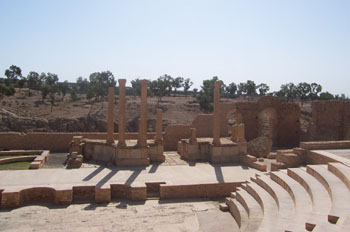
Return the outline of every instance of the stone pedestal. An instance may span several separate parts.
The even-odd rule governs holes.
[[[151,162],[163,162],[165,161],[164,150],[164,146],[162,142],[161,143],[151,140],[148,144],[148,152],[149,158]]]
[[[115,165],[118,166],[147,166],[151,163],[150,162],[148,154],[148,149],[147,147],[133,146],[129,146],[131,147],[125,146],[127,147],[118,147],[115,161]]]
[[[78,154],[82,154],[82,142],[83,136],[73,136],[73,139],[69,145],[69,153],[72,154],[72,152],[77,152]]]

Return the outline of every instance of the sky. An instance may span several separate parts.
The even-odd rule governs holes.
[[[116,78],[125,78],[129,86],[131,80],[138,78],[153,80],[164,74],[189,78],[195,83],[194,87],[199,88],[203,80],[217,76],[226,84],[233,82],[237,83],[252,80],[256,83],[267,83],[274,92],[284,83],[315,82],[323,85],[323,90],[333,93],[350,95],[350,0],[343,0],[227,0],[128,0],[101,0],[97,1],[81,0],[0,0],[0,76],[4,76],[4,71],[12,64],[21,67],[23,75],[27,75],[30,71],[55,73],[62,80],[74,81],[80,76],[88,78],[91,73],[110,70]]]

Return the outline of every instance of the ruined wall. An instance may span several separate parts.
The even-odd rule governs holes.
[[[338,101],[313,101],[312,104],[312,121],[309,127],[308,132],[307,140],[312,141],[321,141],[342,140],[346,140],[350,139],[350,102]]]
[[[106,139],[106,133],[44,133],[36,132],[30,133],[6,132],[0,132],[0,148],[8,150],[34,150],[32,149],[49,150],[55,152],[68,152],[69,144],[72,140],[73,136],[82,136],[86,138],[95,139]],[[127,133],[126,138],[129,139],[137,139],[137,133]],[[148,138],[153,138],[155,135],[155,133],[148,133]],[[115,134],[115,139],[118,139],[118,134]]]
[[[245,130],[246,140],[249,141],[257,137],[262,135],[261,132],[262,127],[261,123],[262,117],[262,113],[265,113],[270,119],[270,125],[273,130],[269,132],[273,140],[273,145],[280,147],[289,147],[298,145],[300,138],[300,109],[299,104],[282,102],[277,97],[264,97],[255,102],[239,102],[235,104],[236,112],[237,114],[241,114],[242,121],[245,125]]]
[[[270,108],[275,110],[277,120],[276,124],[274,146],[298,146],[300,125],[299,124],[300,110],[298,104],[280,102],[276,97],[264,97],[255,102],[221,103],[221,111],[220,115],[221,119],[221,137],[227,137],[229,129],[228,119],[228,115],[233,114],[237,116],[238,123],[245,123],[245,133],[247,142],[259,136],[259,114],[262,110]],[[0,149],[21,149],[30,150],[34,149],[49,150],[53,152],[67,152],[69,144],[74,136],[81,136],[92,139],[106,139],[106,133],[82,133],[78,132],[66,133],[49,133],[35,132],[31,133],[3,132],[0,135]],[[164,134],[164,149],[167,151],[173,151],[177,150],[177,142],[181,139],[189,138],[191,134],[190,131],[191,126],[197,129],[197,137],[211,137],[213,129],[213,114],[202,114],[197,116],[191,125],[169,125]],[[126,139],[137,139],[137,133],[126,133]],[[147,133],[148,139],[153,139],[156,133]],[[115,139],[118,139],[118,134],[115,132]],[[346,112],[349,116],[350,111]]]
[[[182,139],[187,138],[188,138],[191,136],[190,127],[192,126],[188,125],[171,125],[167,127],[167,128],[163,138],[164,144],[164,150],[169,151],[176,151],[177,149],[177,142]]]

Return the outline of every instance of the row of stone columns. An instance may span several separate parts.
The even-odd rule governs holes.
[[[148,80],[141,80],[141,111],[139,123],[139,129],[137,145],[140,146],[147,146],[147,90]],[[223,82],[219,81],[214,81],[214,103],[213,126],[213,142],[214,146],[221,146],[220,137],[220,130],[221,132],[220,123],[220,88]],[[126,79],[119,79],[119,123],[118,125],[119,129],[119,133],[118,146],[126,146],[125,139],[125,128],[126,120],[125,113],[126,115],[125,106],[125,87]],[[114,89],[113,87],[109,89],[108,116],[107,143],[114,143]],[[157,115],[156,136],[155,140],[158,141],[162,140],[162,129],[161,125],[162,121],[162,113],[160,109],[157,109]]]
[[[118,147],[126,147],[126,132],[125,128],[126,122],[126,107],[125,109],[126,102],[125,93],[126,93],[125,89],[126,79],[118,79],[119,87],[119,99],[118,106],[119,104],[118,126],[119,130],[118,139]],[[142,147],[147,146],[147,92],[148,80],[141,80],[141,110],[139,122],[139,129],[137,145]],[[114,142],[114,87],[110,87],[108,93],[108,108],[107,131],[107,144],[113,144]],[[157,108],[156,121],[156,134],[155,141],[158,142],[162,141],[162,110]]]

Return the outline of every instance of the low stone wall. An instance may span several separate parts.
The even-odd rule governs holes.
[[[220,197],[226,197],[230,196],[230,193],[236,191],[236,188],[240,186],[243,182],[235,182],[230,183],[219,183],[209,184],[187,185],[172,185],[160,184],[160,199],[171,199],[192,198],[197,198]]]
[[[50,203],[51,204],[67,204],[85,202],[109,203],[113,200],[118,200],[123,199],[137,201],[143,201],[147,200],[147,190],[152,191],[155,187],[150,187],[143,183],[134,183],[130,186],[125,184],[111,184],[107,186],[100,186],[100,187],[92,185],[82,186],[74,186],[70,188],[66,186],[56,187],[44,187],[40,186],[13,190],[0,189],[0,208],[9,208],[18,207],[24,204]],[[159,193],[160,199],[200,198],[221,197],[227,197],[240,186],[243,182],[231,182],[227,183],[198,184],[192,185],[170,185],[159,183]],[[156,188],[158,191],[158,183]]]
[[[1,155],[0,158],[0,164],[6,164],[15,162],[32,161],[38,156],[32,156],[26,155],[28,156],[18,156],[6,158],[1,158]]]
[[[299,147],[310,150],[314,150],[333,149],[349,149],[350,147],[350,140],[343,140],[341,141],[326,141],[308,142],[301,142]]]

